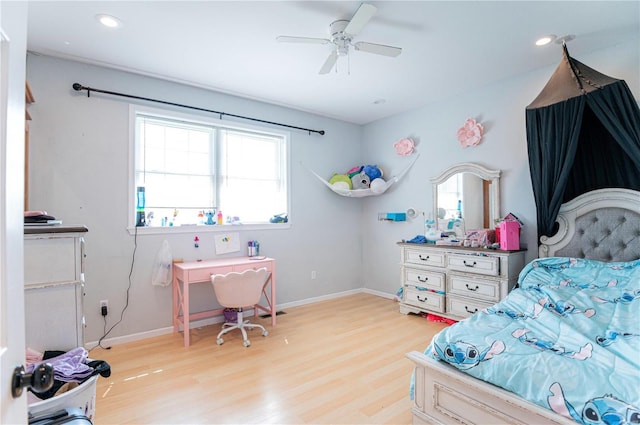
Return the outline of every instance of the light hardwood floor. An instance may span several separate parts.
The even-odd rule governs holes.
[[[397,302],[370,294],[358,294],[289,309],[278,317],[277,327],[270,327],[270,319],[258,319],[271,333],[263,338],[258,330],[248,331],[252,346],[244,348],[239,330],[227,334],[223,346],[215,345],[219,324],[191,330],[191,347],[183,347],[182,332],[115,346],[108,350],[98,348],[91,351],[90,358],[105,360],[112,366],[112,376],[98,379],[95,424],[212,424],[216,423],[339,424],[411,424],[409,389],[412,365],[404,356],[407,351],[425,349],[432,335],[445,326],[415,315],[400,315]]]

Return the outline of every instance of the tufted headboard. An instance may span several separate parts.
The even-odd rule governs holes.
[[[616,261],[632,261],[640,258],[640,192],[627,189],[612,188],[592,191],[579,196],[572,200],[562,205],[557,220],[559,227],[558,232],[550,237],[544,236],[540,237],[539,257],[545,257],[557,256],[564,257],[585,258],[609,262]]]

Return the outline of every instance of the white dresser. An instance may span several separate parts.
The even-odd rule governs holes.
[[[400,308],[400,313],[430,313],[456,320],[461,320],[503,299],[516,284],[518,275],[524,266],[525,258],[525,250],[511,251],[433,245],[427,244],[399,243],[401,250],[401,280],[403,292]]]
[[[84,263],[85,253],[83,237],[88,228],[81,226],[72,227],[56,225],[43,227],[25,227],[24,241],[26,346],[41,352],[48,350],[61,350],[66,351],[84,345],[83,335],[84,323],[83,307],[84,287]]]

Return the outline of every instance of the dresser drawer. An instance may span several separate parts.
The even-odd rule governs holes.
[[[448,259],[448,266],[450,270],[456,270],[469,273],[473,273],[492,276],[496,276],[499,275],[499,257],[486,257],[469,255],[455,254],[449,254]]]
[[[445,296],[429,291],[423,291],[408,287],[404,287],[404,302],[417,307],[431,311],[443,313],[445,306]]]
[[[432,290],[444,292],[446,284],[445,274],[443,273],[417,269],[408,268],[404,268],[404,283],[410,285],[427,288]]]
[[[445,267],[445,253],[425,251],[412,249],[405,249],[405,255],[404,262],[407,263],[436,267]]]
[[[66,237],[58,238],[24,239],[24,281],[25,285],[61,282],[70,282],[80,280],[78,262],[78,253],[76,249],[76,242],[74,238]]]
[[[492,302],[498,302],[500,299],[500,286],[498,282],[492,280],[468,277],[468,275],[459,275],[451,273],[448,277],[448,283],[446,292],[449,294],[460,295],[487,301]]]
[[[447,313],[462,318],[466,318],[480,311],[485,308],[490,307],[494,303],[483,303],[478,301],[455,297],[456,296],[447,296],[446,301],[446,305]]]

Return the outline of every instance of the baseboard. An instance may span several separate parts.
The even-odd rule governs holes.
[[[281,304],[277,304],[276,310],[280,311],[289,308],[310,304],[356,294],[361,293],[365,293],[389,299],[393,299],[395,295],[364,288],[346,291],[317,297],[308,298],[303,300]],[[99,344],[104,347],[118,345],[164,335],[169,334],[173,332],[173,326],[169,326],[148,331],[110,338],[105,338]],[[190,329],[197,328],[223,322],[223,316],[219,316],[190,322]],[[90,349],[98,345],[98,341],[85,342],[85,348]],[[247,315],[253,314],[253,310],[247,310]]]
[[[360,291],[362,292],[388,299],[393,299],[397,296],[395,294],[391,294],[366,288],[364,288]]]
[[[362,292],[362,289],[355,289],[353,290],[345,291],[337,293],[316,297],[308,298],[303,300],[287,303],[281,304],[283,305],[278,305],[277,310],[283,310],[287,308],[290,308],[319,302],[342,297],[355,294]]]

